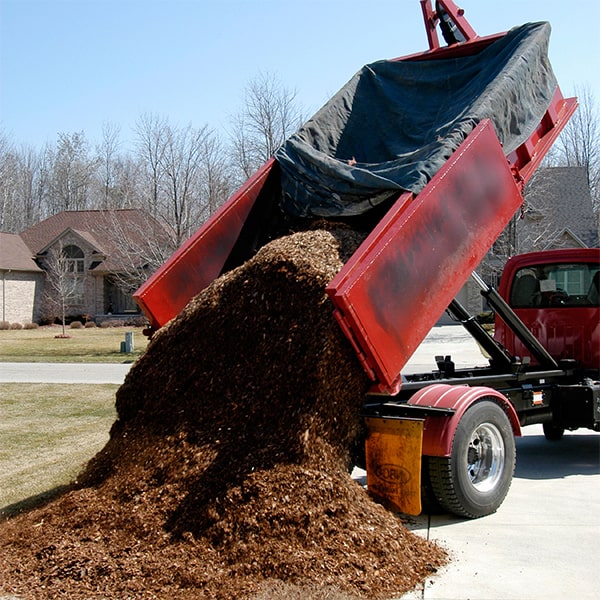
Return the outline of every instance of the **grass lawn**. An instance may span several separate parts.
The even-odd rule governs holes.
[[[110,428],[116,417],[115,402],[116,385],[42,384],[12,384],[0,384],[0,440],[0,513],[10,513],[31,503],[36,497],[43,496],[73,480],[85,465],[107,442]]]
[[[108,439],[110,428],[116,417],[115,396],[119,385],[49,384],[25,384],[9,383],[0,385],[0,512],[10,513],[20,508],[24,508],[74,479],[84,466],[104,445]],[[60,325],[28,330],[0,330],[0,370],[3,362],[131,362],[143,353],[147,345],[147,339],[140,328],[123,327],[111,328],[67,329],[68,338],[57,338],[62,332]],[[134,352],[129,354],[119,352],[126,332],[134,332]]]
[[[0,362],[131,362],[141,355],[147,346],[148,341],[140,328],[129,327],[66,329],[67,338],[57,338],[62,332],[60,325],[27,330],[0,330]],[[120,353],[121,344],[125,339],[125,332],[133,332],[134,353]]]

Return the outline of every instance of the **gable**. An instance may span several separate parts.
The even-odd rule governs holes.
[[[99,271],[116,271],[123,262],[123,252],[131,253],[131,247],[140,249],[140,259],[152,241],[158,239],[158,243],[167,246],[169,242],[169,237],[165,228],[144,211],[136,209],[121,209],[117,210],[108,210],[64,211],[48,218],[22,232],[21,236],[34,256],[45,252],[68,232],[79,239],[91,253],[98,256],[93,267]],[[128,247],[124,251],[124,240]]]
[[[38,256],[46,254],[52,248],[62,245],[75,245],[80,246],[88,253],[95,253],[102,254],[98,244],[92,236],[86,232],[80,232],[69,227],[60,233],[57,237],[53,239],[45,246],[37,252]]]
[[[580,238],[567,228],[565,228],[556,235],[551,238],[545,248],[545,250],[565,248],[583,248],[588,247]]]

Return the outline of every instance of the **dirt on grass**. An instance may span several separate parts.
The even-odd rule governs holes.
[[[447,561],[443,550],[408,531],[399,517],[376,504],[348,472],[350,450],[361,431],[360,406],[369,383],[353,351],[334,320],[325,288],[362,239],[352,230],[313,230],[286,236],[263,247],[252,260],[214,281],[174,320],[157,333],[116,394],[117,417],[108,441],[66,493],[49,503],[0,523],[0,591],[24,598],[174,598],[244,599],[289,598],[391,598],[413,588]]]

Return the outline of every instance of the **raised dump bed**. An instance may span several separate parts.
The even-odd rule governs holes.
[[[547,54],[550,32],[549,23],[531,23],[482,39],[464,25],[460,12],[453,13],[463,41],[442,48],[431,32],[430,16],[424,8],[430,49],[420,54],[373,63],[364,67],[294,135],[133,295],[156,330],[180,312],[190,299],[223,273],[244,263],[270,240],[323,219],[343,222],[365,233],[365,241],[328,288],[337,319],[354,346],[376,388],[394,394],[400,387],[400,370],[521,205],[523,187],[576,107],[576,99],[564,99],[557,85]]]

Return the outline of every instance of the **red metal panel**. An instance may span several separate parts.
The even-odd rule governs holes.
[[[381,391],[396,393],[400,387],[400,371],[492,245],[522,202],[522,197],[491,123],[486,120],[478,125],[419,195],[412,202],[407,194],[403,195],[360,247],[351,260],[331,283],[327,290],[336,308],[338,319],[351,334]]]
[[[576,98],[564,98],[559,87],[557,87],[550,105],[541,121],[529,138],[508,156],[508,160],[519,173],[525,185],[527,183],[577,108],[578,104]]]
[[[135,292],[134,298],[143,310],[154,329],[158,329],[180,312],[192,298],[219,276],[237,240],[241,230],[274,164],[274,159],[271,159],[256,173],[187,241]]]

